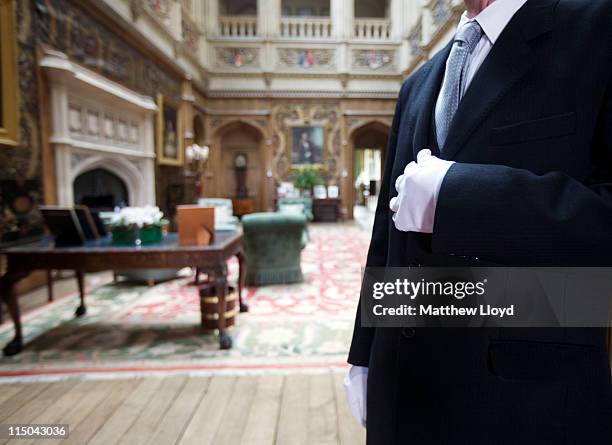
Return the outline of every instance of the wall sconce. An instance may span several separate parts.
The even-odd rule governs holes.
[[[185,156],[184,173],[185,177],[191,177],[195,178],[194,186],[194,190],[196,198],[201,196],[202,186],[201,176],[203,172],[205,163],[206,163],[209,157],[209,146],[200,146],[196,144],[192,144],[185,149]]]
[[[185,149],[185,174],[188,176],[195,176],[201,174],[205,164],[209,157],[209,151],[210,151],[208,146],[200,146],[196,144],[192,144]]]

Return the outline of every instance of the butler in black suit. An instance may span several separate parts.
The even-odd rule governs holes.
[[[467,11],[453,41],[403,83],[389,140],[386,165],[367,262],[368,266],[474,266],[495,264],[510,266],[612,266],[612,0],[466,0]],[[369,444],[576,445],[612,443],[612,391],[605,329],[361,328],[359,308],[349,358],[348,392],[359,399],[359,381],[367,381],[367,435]]]

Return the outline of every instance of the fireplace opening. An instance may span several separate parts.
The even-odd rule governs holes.
[[[102,211],[106,211],[111,210],[118,206],[121,207],[129,205],[128,189],[124,181],[115,174],[103,168],[97,168],[80,174],[75,180],[73,185],[74,201],[77,204],[82,204],[94,209]]]

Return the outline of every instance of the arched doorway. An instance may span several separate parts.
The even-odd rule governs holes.
[[[367,218],[373,216],[381,183],[386,149],[389,132],[389,126],[377,121],[363,125],[354,131],[351,138],[353,150],[351,175],[352,179],[351,184],[353,199],[353,215],[357,218],[363,217]]]
[[[243,122],[235,122],[223,127],[220,131],[218,139],[218,147],[220,147],[220,169],[216,174],[218,178],[217,189],[220,197],[233,198],[246,198],[252,203],[254,212],[265,210],[264,181],[265,176],[264,161],[261,147],[263,138],[262,134],[258,128]],[[240,185],[244,185],[243,189],[239,191]]]
[[[73,185],[74,204],[83,204],[101,210],[110,210],[117,206],[124,206],[129,205],[129,196],[127,187],[123,180],[113,173],[103,168],[96,168],[78,175],[75,179]]]

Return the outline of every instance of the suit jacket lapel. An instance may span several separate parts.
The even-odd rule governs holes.
[[[408,163],[416,158],[418,151],[423,148],[428,148],[429,137],[432,121],[431,122],[432,111],[439,93],[445,69],[446,60],[450,51],[452,45],[452,41],[444,48],[430,61],[431,67],[422,86],[419,87],[419,92],[411,102],[407,104],[407,108],[416,109],[418,113],[412,133],[405,124],[400,131],[399,141],[406,145],[402,147],[398,147],[392,173],[393,182],[401,174]],[[412,141],[411,148],[409,143],[410,139]]]
[[[463,147],[470,136],[478,127],[515,83],[523,77],[534,64],[534,56],[528,41],[552,29],[554,16],[554,6],[559,0],[534,0],[527,3],[513,18],[499,37],[492,49],[473,79],[462,100],[451,125],[442,154],[443,159],[453,159]]]

